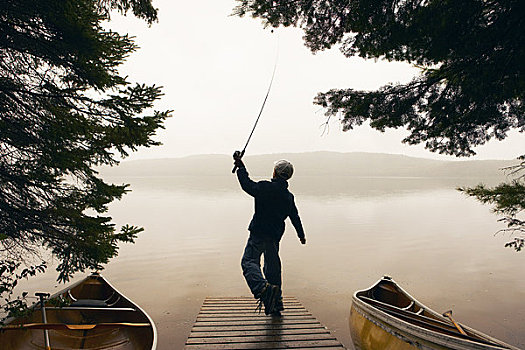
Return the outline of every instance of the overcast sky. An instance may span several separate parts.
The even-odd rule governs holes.
[[[273,86],[258,126],[247,150],[247,154],[318,151],[323,150],[346,152],[376,152],[406,154],[412,156],[443,159],[455,159],[430,153],[421,146],[407,146],[400,142],[407,131],[394,130],[381,133],[365,125],[343,133],[340,125],[334,118],[329,125],[329,131],[323,134],[325,118],[321,109],[312,103],[316,94],[334,88],[374,89],[390,82],[408,82],[417,70],[407,64],[345,58],[336,48],[313,55],[303,44],[302,32],[295,28],[280,28],[271,33],[270,29],[264,29],[259,19],[230,17],[235,1],[229,0],[183,1],[153,0],[154,6],[159,7],[159,21],[150,27],[131,16],[126,17],[114,16],[109,26],[120,33],[135,36],[140,49],[131,56],[121,69],[130,80],[163,86],[165,95],[156,105],[156,110],[173,109],[173,116],[165,123],[166,129],[159,132],[156,138],[162,142],[162,146],[139,150],[128,159],[179,157],[196,154],[229,154],[243,147],[259,111],[268,87],[277,55],[277,66]],[[503,142],[492,141],[488,145],[477,148],[477,159],[505,158],[512,159],[522,154],[525,147],[524,135],[514,132]]]

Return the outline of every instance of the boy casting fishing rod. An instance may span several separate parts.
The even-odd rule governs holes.
[[[259,309],[264,305],[266,315],[281,316],[280,312],[284,310],[282,298],[282,292],[281,263],[279,255],[279,244],[285,229],[285,219],[289,217],[302,244],[306,244],[306,239],[300,218],[294,202],[294,196],[289,192],[287,180],[293,175],[293,165],[285,160],[280,160],[275,163],[272,180],[255,182],[251,180],[242,159],[241,152],[236,151],[233,156],[235,168],[237,168],[237,177],[243,190],[255,199],[255,212],[248,228],[250,235],[245,248],[241,263],[243,274],[249,287],[255,298],[259,300]],[[260,260],[264,254],[264,276],[261,271]]]
[[[259,300],[259,310],[264,305],[266,315],[281,316],[280,312],[284,310],[281,287],[282,283],[281,272],[281,263],[279,255],[279,244],[285,228],[284,220],[289,216],[302,244],[306,244],[303,227],[294,202],[294,197],[288,190],[287,180],[293,175],[293,165],[284,159],[275,163],[272,180],[255,182],[250,179],[242,159],[261,116],[272,86],[277,65],[277,58],[276,58],[269,86],[258,115],[250,134],[242,151],[236,151],[233,156],[234,166],[232,173],[237,172],[238,180],[243,190],[255,199],[255,212],[248,228],[250,235],[244,251],[241,263],[243,274],[250,289],[255,298]],[[261,271],[260,260],[264,254],[264,276]]]

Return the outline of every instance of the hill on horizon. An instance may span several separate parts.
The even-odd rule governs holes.
[[[251,175],[267,177],[271,176],[274,161],[280,159],[288,159],[294,166],[296,175],[307,176],[343,176],[366,177],[420,177],[443,178],[505,178],[505,173],[500,169],[516,164],[515,160],[472,160],[448,161],[414,157],[396,154],[372,153],[359,152],[349,153],[343,153],[322,151],[320,152],[269,154],[261,155],[245,156],[244,161]],[[171,158],[122,161],[119,166],[99,168],[102,176],[118,176],[135,177],[164,176],[222,176],[231,175],[232,163],[231,156],[223,155],[196,155],[180,158]]]

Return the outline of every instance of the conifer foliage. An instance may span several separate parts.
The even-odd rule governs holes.
[[[58,261],[59,280],[67,281],[74,272],[99,268],[117,254],[118,242],[132,242],[141,228],[127,225],[118,230],[106,214],[107,205],[127,192],[126,185],[107,184],[94,170],[97,165],[117,165],[118,159],[141,146],[153,146],[159,144],[152,139],[170,111],[152,111],[153,103],[162,95],[160,87],[130,82],[118,72],[119,65],[137,48],[130,37],[106,30],[102,26],[112,11],[129,12],[151,24],[157,20],[157,12],[149,0],[2,0],[0,6],[0,296],[10,292],[18,277],[27,277],[45,269],[47,265],[34,257],[44,258],[49,251]],[[29,267],[17,276],[15,268]]]
[[[402,141],[409,144],[424,144],[430,151],[459,156],[475,155],[474,147],[493,139],[503,140],[511,129],[525,132],[525,2],[521,0],[281,0],[277,1],[257,0],[237,0],[235,15],[261,18],[265,26],[295,26],[304,29],[304,43],[314,52],[338,46],[344,55],[409,62],[421,69],[420,74],[407,84],[388,84],[374,91],[366,91],[351,89],[334,89],[318,94],[313,102],[324,107],[327,117],[338,117],[345,131],[368,121],[372,127],[382,131],[388,128],[406,127],[410,134]],[[506,215],[506,221],[513,232],[525,232],[525,221],[516,218],[523,210],[524,176],[518,176],[514,182],[503,187],[491,189],[482,187],[465,192],[484,202],[496,205],[495,210]],[[519,240],[511,246],[523,248],[523,239]],[[512,203],[506,211],[500,207]],[[516,200],[509,202],[509,195]],[[523,170],[523,162],[517,167]]]

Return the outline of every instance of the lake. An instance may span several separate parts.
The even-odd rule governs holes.
[[[452,308],[456,320],[516,346],[525,348],[525,253],[502,247],[509,238],[506,234],[496,232],[503,227],[488,207],[455,191],[456,185],[475,184],[478,180],[422,178],[334,177],[297,176],[290,181],[290,189],[294,193],[307,237],[307,245],[302,247],[289,221],[281,246],[284,294],[297,297],[347,348],[352,348],[348,325],[351,296],[356,290],[367,288],[385,274],[392,276],[405,290],[436,311],[442,312]],[[143,226],[145,230],[134,245],[127,244],[120,247],[120,255],[111,261],[102,273],[117,288],[146,310],[156,323],[159,337],[159,349],[181,349],[205,297],[250,295],[240,270],[240,259],[248,236],[247,227],[253,211],[253,200],[241,190],[233,176],[183,176],[107,178],[116,183],[130,183],[133,191],[111,206],[110,214],[118,225],[129,224]],[[51,271],[24,284],[24,289],[32,291],[38,289],[53,292],[63,287],[54,282],[56,275]]]

